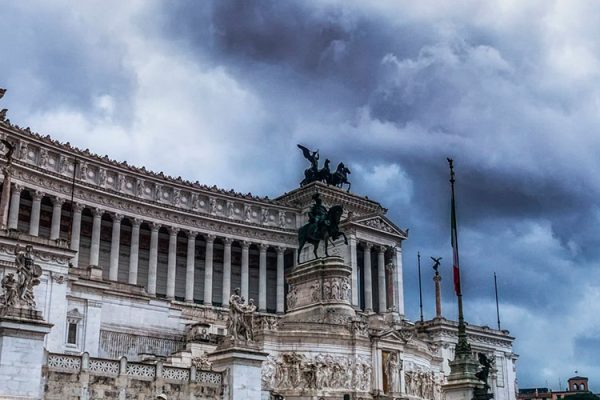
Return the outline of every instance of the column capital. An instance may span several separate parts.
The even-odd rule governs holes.
[[[191,230],[187,230],[186,232],[188,240],[195,239],[199,232]]]
[[[122,214],[118,213],[114,213],[110,216],[112,216],[113,223],[116,222],[121,222],[124,216]]]
[[[15,193],[20,193],[26,188],[23,185],[15,183],[12,190],[14,194]]]
[[[85,207],[85,205],[80,203],[72,203],[72,208],[74,212],[76,212],[81,213]]]
[[[99,208],[92,208],[91,210],[94,217],[102,217],[105,211]]]
[[[150,227],[152,232],[158,232],[159,230],[162,226],[160,223],[155,222],[151,222]]]
[[[216,235],[212,234],[206,234],[205,238],[207,243],[213,243],[216,238]]]
[[[178,227],[169,227],[168,229],[170,236],[177,236],[177,235],[180,230],[180,228]]]
[[[284,253],[286,249],[286,247],[282,246],[277,246],[276,249],[278,255],[280,255]]]
[[[131,223],[132,227],[140,227],[143,220],[139,218],[132,217],[128,217]]]
[[[259,247],[260,252],[266,252],[269,247],[270,247],[269,244],[263,243],[261,243],[260,242]]]
[[[34,190],[32,194],[32,197],[34,201],[41,201],[45,194],[42,192],[38,190]]]
[[[56,196],[52,197],[53,206],[58,207],[58,206],[63,207],[61,206],[65,203],[66,199],[59,197]]]
[[[387,249],[387,247],[383,245],[378,245],[377,248],[379,254],[385,253],[385,252]]]
[[[371,250],[373,246],[373,244],[369,242],[364,242],[364,246],[366,250],[371,251]]]
[[[251,242],[245,240],[240,244],[242,244],[242,248],[246,250],[248,250],[251,244]]]
[[[225,237],[224,239],[223,237],[223,242],[225,246],[231,246],[234,241],[234,239],[229,237]]]

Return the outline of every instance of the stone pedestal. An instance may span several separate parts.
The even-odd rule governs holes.
[[[454,360],[450,362],[451,373],[448,378],[448,382],[443,386],[443,390],[446,400],[473,400],[475,396],[476,391],[482,389],[484,385],[475,375],[478,369],[478,363],[474,360],[470,354],[464,355],[457,354]]]
[[[44,357],[44,338],[53,325],[45,322],[42,318],[40,312],[27,308],[11,307],[7,308],[1,307],[0,312],[0,399],[42,399],[42,368]]]
[[[314,260],[297,265],[289,275],[287,281],[290,286],[287,298],[288,311],[281,322],[281,329],[294,329],[300,327],[307,329],[313,324],[318,324],[317,329],[323,329],[323,323],[334,325],[347,325],[351,319],[356,317],[355,311],[351,305],[351,278],[352,268],[346,265],[341,257],[332,256]]]
[[[216,351],[209,355],[209,359],[212,363],[213,369],[217,371],[226,371],[227,389],[223,399],[228,400],[237,400],[241,399],[250,400],[261,400],[261,370],[263,361],[267,359],[267,353],[260,351],[258,347],[251,342],[240,342],[227,340],[219,346]]]

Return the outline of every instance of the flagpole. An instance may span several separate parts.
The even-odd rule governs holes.
[[[463,312],[462,292],[461,288],[460,269],[459,260],[458,241],[455,200],[455,176],[453,166],[453,160],[448,158],[449,167],[450,169],[451,197],[452,226],[451,226],[454,257],[455,289],[458,302],[458,342],[455,349],[456,358],[469,357],[471,353],[471,348],[467,341],[466,328]]]
[[[498,330],[501,330],[500,316],[499,311],[498,292],[497,281],[496,277],[496,273],[494,271],[494,276],[495,296],[496,302],[497,316],[497,320]]]
[[[422,292],[421,273],[421,261],[420,252],[418,252],[418,267],[419,287],[420,307],[420,321],[422,322],[424,321],[423,314],[423,307]]]

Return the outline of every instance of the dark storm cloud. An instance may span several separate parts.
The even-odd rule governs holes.
[[[124,49],[110,37],[90,29],[75,9],[65,11],[47,4],[32,5],[18,2],[3,4],[2,9],[3,20],[11,22],[0,24],[0,36],[3,42],[3,57],[10,57],[14,62],[0,62],[0,74],[6,82],[20,82],[19,87],[8,87],[11,94],[8,99],[15,103],[22,102],[27,103],[37,110],[45,110],[59,106],[83,108],[92,113],[94,97],[108,94],[113,96],[125,112],[128,107],[127,100],[134,84],[132,71],[124,64]],[[21,108],[15,107],[15,113]]]

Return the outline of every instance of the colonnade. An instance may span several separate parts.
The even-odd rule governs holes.
[[[352,268],[352,305],[360,307],[359,291],[362,290],[365,312],[373,312],[375,302],[380,313],[393,309],[403,314],[401,249],[393,247],[387,247],[359,240],[354,233],[348,236],[348,263]],[[119,254],[122,222],[125,217],[131,224],[130,256],[127,283],[138,285],[141,224],[145,222],[150,228],[150,244],[146,290],[149,295],[157,295],[158,254],[159,231],[163,225],[155,221],[144,221],[138,217],[110,212],[112,223],[108,276],[111,281],[117,281],[119,274]],[[203,304],[212,306],[214,272],[213,268],[215,233],[185,230],[187,241],[185,280],[185,301],[193,303],[195,286],[196,238],[200,234],[205,238],[204,278]],[[284,263],[285,247],[264,243],[254,243],[259,248],[258,277],[258,310],[267,311],[267,250],[272,247],[276,252],[276,312],[283,313],[285,308],[284,301],[285,296]],[[249,258],[251,242],[227,237],[220,237],[223,247],[222,306],[227,307],[231,291],[232,261],[232,245],[236,240],[241,248],[241,295],[249,299]],[[166,298],[175,299],[177,238],[180,231],[179,227],[165,226],[169,234],[166,288]],[[89,264],[99,267],[100,255],[100,241],[102,217],[107,211],[94,207],[88,207],[93,215]],[[82,215],[85,205],[76,202],[72,207],[72,222],[69,247],[77,252],[72,262],[74,266],[78,266],[81,234]],[[41,191],[28,189],[31,195],[32,203],[29,225],[29,235],[39,236],[41,203],[44,195]],[[62,210],[65,199],[48,195],[52,202],[52,214],[50,232],[50,240],[59,239]],[[24,187],[17,184],[12,187],[8,223],[8,229],[17,229],[21,196]],[[359,274],[358,245],[362,250],[362,284],[359,290]],[[372,252],[377,254],[377,264],[372,266]],[[373,280],[377,281],[377,293],[374,299]]]
[[[119,274],[119,255],[122,219],[126,217],[131,223],[130,255],[128,277],[128,284],[137,285],[140,243],[140,228],[143,221],[150,225],[150,245],[146,291],[150,295],[157,295],[158,249],[159,230],[163,225],[157,222],[144,221],[136,217],[111,212],[112,228],[108,274],[109,280],[116,281]],[[196,236],[201,233],[205,239],[204,280],[203,305],[213,305],[213,266],[215,234],[186,229],[187,245],[185,280],[185,301],[194,302],[194,296],[196,249]],[[255,243],[259,248],[259,293],[257,306],[260,311],[267,311],[267,250],[272,246],[277,253],[276,276],[276,313],[284,313],[284,261],[285,247],[261,243]],[[166,289],[166,298],[175,299],[177,238],[180,228],[166,225],[169,235]],[[231,290],[231,256],[233,237],[220,237],[224,246],[221,306],[228,307]],[[89,264],[99,267],[100,253],[100,240],[102,216],[109,211],[89,206],[93,216]],[[72,262],[75,267],[79,264],[82,213],[86,205],[75,203],[72,209],[72,226],[69,247],[77,252]],[[239,240],[242,252],[241,263],[241,293],[245,298],[249,298],[249,250],[252,242],[244,240]],[[29,227],[29,235],[38,236],[40,218],[41,202],[44,195],[38,191],[31,191],[32,203]],[[22,186],[16,185],[12,188],[8,222],[8,229],[17,229]],[[50,197],[53,203],[50,236],[52,240],[59,239],[62,210],[65,199],[57,197]]]

